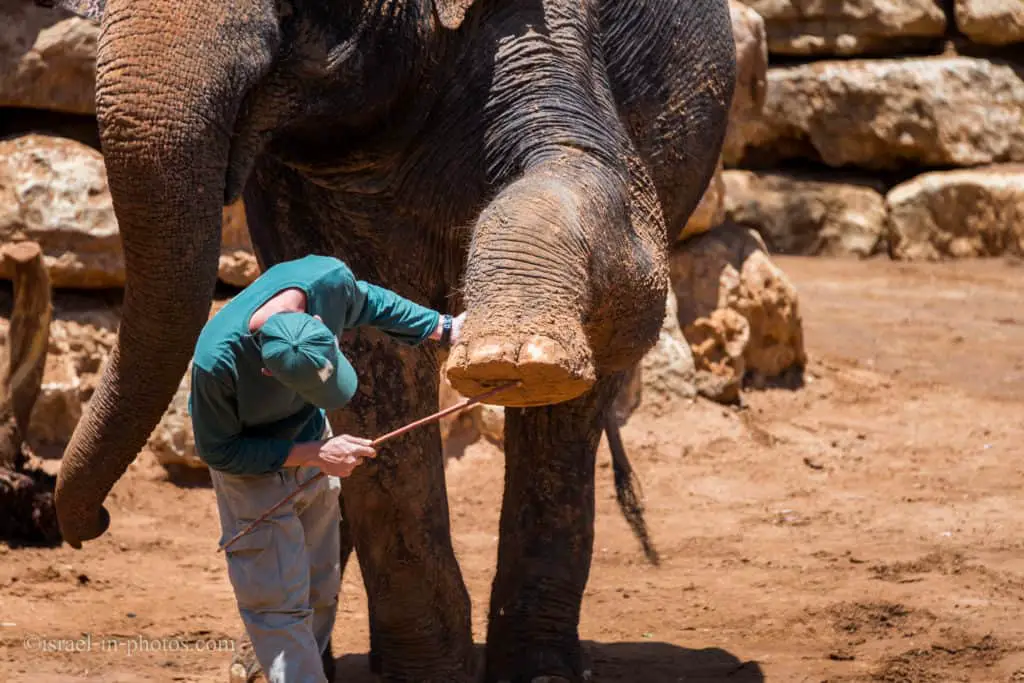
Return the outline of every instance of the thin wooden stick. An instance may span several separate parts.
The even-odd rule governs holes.
[[[413,422],[377,438],[370,444],[375,448],[385,442],[425,425],[484,401],[506,390],[520,385],[519,380],[501,385],[474,398],[468,398],[455,405]],[[321,472],[312,477],[286,496],[230,539],[218,548],[218,552],[225,550],[239,539],[249,533],[259,524],[305,489],[326,475]]]

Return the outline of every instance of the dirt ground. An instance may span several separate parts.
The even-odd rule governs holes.
[[[599,454],[597,540],[581,625],[595,680],[613,682],[854,682],[919,683],[1024,681],[1024,467],[1024,264],[1003,261],[926,265],[783,258],[778,260],[799,287],[811,362],[803,389],[749,393],[743,410],[696,401],[661,414],[648,405],[623,431],[644,485],[653,535],[665,561],[659,569],[647,566],[615,505],[607,450]],[[226,681],[227,642],[241,630],[217,542],[216,510],[210,488],[173,485],[142,457],[112,494],[113,530],[81,551],[0,548],[0,681],[46,683],[89,681]],[[475,637],[481,643],[494,558],[503,463],[500,452],[481,442],[448,464],[454,543],[473,598]],[[346,575],[335,639],[340,681],[366,683],[367,611],[356,567]]]

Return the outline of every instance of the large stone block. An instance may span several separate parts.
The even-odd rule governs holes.
[[[885,204],[881,185],[866,181],[855,182],[842,176],[826,181],[809,176],[767,172],[756,172],[732,170],[724,173],[727,218],[734,222],[757,230],[772,252],[787,254],[866,257],[879,249],[887,229]]]
[[[725,187],[722,174],[723,169],[720,161],[706,190],[697,206],[679,235],[678,240],[684,240],[694,235],[703,233],[722,223],[725,217]]]
[[[759,386],[794,372],[801,372],[806,363],[801,316],[796,288],[768,256],[766,247],[755,231],[729,223],[682,243],[673,252],[670,265],[673,290],[677,298],[679,325],[693,352],[697,374],[697,389],[703,395],[722,402],[736,402],[744,382]]]
[[[892,189],[886,197],[889,214],[889,239],[892,257],[903,260],[939,260],[953,258],[1011,255],[1024,256],[1024,165],[1007,165],[966,170],[926,173]]]
[[[5,18],[0,24],[0,107],[23,107],[84,114],[94,113],[95,108],[95,65],[98,25],[58,10],[41,8],[29,0],[0,0],[0,14]]]
[[[0,141],[0,240],[12,242],[31,240],[40,244],[52,283],[57,288],[99,288],[122,287],[125,281],[125,270],[120,238],[101,154],[92,148],[68,139],[33,134]],[[259,275],[248,239],[243,210],[239,203],[225,209],[223,246],[220,263],[221,278],[232,285],[243,286]],[[0,279],[11,276],[0,267]]]
[[[736,84],[723,151],[725,158],[742,152],[749,122],[756,120],[764,106],[767,88],[768,50],[765,23],[761,16],[749,7],[733,0],[729,5],[737,57]]]
[[[893,54],[929,39],[941,38],[945,33],[947,21],[940,3],[933,0],[847,0],[841,2],[826,2],[822,0],[740,0],[755,10],[764,18],[767,30],[769,51],[773,54],[802,56],[823,55]]]
[[[748,125],[746,154],[727,157],[725,164],[764,167],[795,159],[813,160],[835,167],[849,166],[870,169],[964,166],[1024,160],[1024,77],[1012,66],[983,59],[960,57],[938,57],[898,60],[859,60],[826,62],[769,69],[767,100],[760,120]]]
[[[70,318],[62,316],[52,322],[47,360],[40,392],[31,415],[28,440],[33,446],[52,446],[63,447],[70,438],[99,380],[103,368],[116,340],[117,315],[110,311],[98,310],[87,315]],[[2,321],[0,332],[0,345],[6,343],[6,321]]]
[[[222,233],[222,247],[219,262],[219,278],[227,284],[238,287],[244,287],[253,282],[259,275],[259,267],[250,240],[244,206],[240,199],[224,209],[224,217]]]
[[[1024,41],[1024,0],[955,0],[955,14],[957,27],[974,42],[991,45],[1005,45]]]

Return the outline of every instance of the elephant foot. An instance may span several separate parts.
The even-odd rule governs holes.
[[[504,382],[519,381],[520,386],[501,392],[488,402],[511,407],[525,407],[555,404],[575,398],[589,390],[595,382],[595,371],[588,343],[580,331],[569,343],[563,343],[542,335],[531,335],[519,340],[514,336],[485,336],[460,343],[453,348],[446,365],[448,379],[455,390],[466,396],[476,396]]]
[[[515,649],[500,654],[493,650],[487,654],[487,672],[483,679],[488,683],[585,683],[592,680],[592,674],[586,657],[581,647],[561,650],[549,647],[533,646],[526,644],[520,644]]]
[[[531,679],[530,683],[575,683],[571,679],[560,676],[538,676]],[[581,680],[587,682],[592,680],[592,673],[588,670],[583,673]],[[512,683],[512,681],[506,679],[499,682],[500,683]]]

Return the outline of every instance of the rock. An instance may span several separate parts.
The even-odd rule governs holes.
[[[902,260],[936,260],[956,258],[1008,255],[1024,256],[1024,165],[1006,165],[967,170],[928,173],[916,177],[892,189],[886,198],[889,214],[889,237],[892,257]]]
[[[450,443],[456,449],[473,443],[483,438],[495,445],[502,446],[504,437],[504,411],[503,407],[484,404],[478,404],[468,409],[444,418],[440,422],[442,439],[447,450]],[[440,373],[439,398],[440,409],[447,409],[466,398],[456,391],[447,380],[443,371]]]
[[[40,393],[31,415],[28,439],[33,446],[64,446],[70,438],[98,382],[104,365],[116,340],[116,317],[112,312],[98,312],[89,323],[60,317],[52,322],[50,332],[50,345]]]
[[[253,282],[259,275],[259,269],[250,240],[243,202],[238,200],[224,209],[224,218],[222,234],[222,247],[219,265],[219,278],[227,284],[238,287],[244,287]]]
[[[0,242],[36,241],[41,245],[52,283],[57,288],[96,288],[123,287],[125,279],[123,254],[101,154],[92,148],[68,139],[33,134],[0,141]],[[249,242],[241,202],[225,208],[220,276],[231,285],[245,286],[259,273]],[[0,264],[0,278],[12,277]]]
[[[722,176],[722,165],[720,161],[718,167],[699,203],[679,236],[677,240],[683,240],[694,235],[705,232],[718,225],[725,219],[725,188]]]
[[[0,107],[18,107],[53,110],[72,113],[91,114],[95,112],[95,59],[99,25],[58,10],[42,8],[22,0],[0,0],[0,13],[5,19],[0,25]]]
[[[1024,3],[1020,0],[955,0],[955,16],[958,29],[974,42],[991,45],[1005,45],[1018,42],[1024,42]]]
[[[696,395],[695,382],[695,361],[689,345],[680,327],[675,293],[670,290],[666,303],[666,313],[658,340],[655,345],[644,357],[641,364],[643,401],[656,413],[662,412],[679,399],[690,399]]]
[[[74,141],[38,135],[27,135],[0,142],[0,240],[13,242],[33,240],[41,244],[53,286],[98,288],[124,286],[124,267],[117,225],[107,184],[102,157],[99,152]],[[9,278],[11,273],[0,272],[0,277]]]
[[[693,355],[697,360],[696,391],[701,395],[722,403],[731,404],[739,401],[742,384],[746,371],[744,352],[750,340],[750,325],[743,316],[731,309],[720,309],[712,312],[710,316],[698,319],[686,328]]]
[[[967,166],[1007,161],[1024,161],[1024,80],[1012,67],[1001,63],[968,57],[936,57],[898,60],[855,60],[770,68],[768,76],[768,93],[761,119],[747,126],[746,152],[741,157],[726,157],[727,166],[767,167],[792,159],[806,159],[836,167],[853,166],[870,169],[896,169],[909,166]]]
[[[492,444],[502,447],[504,443],[504,431],[505,415],[503,406],[487,405],[482,405],[477,412],[477,424],[480,435]]]
[[[764,105],[767,89],[768,50],[765,23],[759,14],[741,3],[731,0],[729,5],[737,57],[736,84],[723,151],[725,157],[735,156],[742,153],[747,125],[759,116]]]
[[[923,40],[943,38],[946,28],[946,19],[941,3],[930,0],[847,0],[843,2],[822,2],[818,0],[741,0],[764,18],[767,31],[769,52],[781,55],[845,55],[894,53],[921,45]]]
[[[167,410],[147,441],[146,447],[160,464],[168,469],[178,468],[205,469],[207,465],[196,455],[194,435],[188,410],[188,397],[190,389],[191,363],[184,375],[174,396]]]
[[[758,231],[772,252],[787,254],[866,257],[876,252],[886,232],[886,208],[880,184],[838,177],[843,182],[821,181],[813,177],[781,173],[740,171],[732,170],[724,173],[726,215],[729,220]]]
[[[806,363],[797,293],[791,282],[769,259],[766,246],[755,231],[729,223],[678,245],[671,256],[671,278],[678,305],[678,319],[684,336],[691,346],[697,372],[697,389],[703,395],[724,402],[737,401],[741,384],[746,381],[757,386],[801,370]]]

